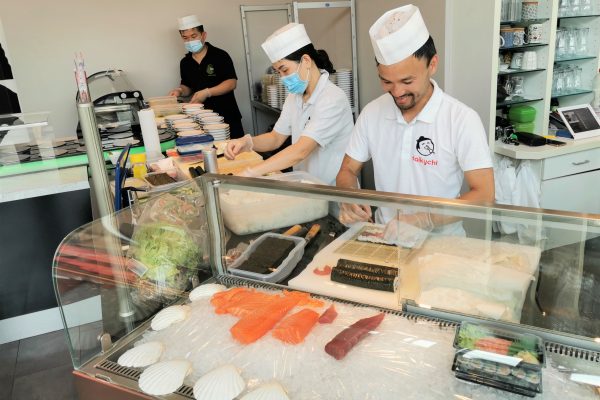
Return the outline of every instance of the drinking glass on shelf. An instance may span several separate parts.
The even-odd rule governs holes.
[[[579,66],[575,66],[573,72],[573,82],[574,90],[579,90],[583,89],[582,86],[581,78],[582,74],[582,68]]]
[[[512,89],[512,96],[517,97],[523,97],[524,95],[524,77],[522,76],[513,76],[511,77]]]
[[[582,15],[590,15],[593,13],[592,10],[592,0],[581,0],[581,4],[580,6]]]
[[[571,7],[570,2],[569,0],[560,0],[559,3],[558,16],[561,17],[569,16],[570,14]]]
[[[577,49],[576,54],[583,56],[587,55],[588,51],[588,40],[589,32],[590,28],[585,27],[587,28],[583,28],[577,29],[576,35]]]
[[[566,32],[566,44],[565,55],[571,57],[569,56],[573,56],[577,54],[577,38],[576,29],[568,29],[564,32]]]
[[[571,93],[575,90],[574,77],[574,70],[573,66],[569,65],[563,72],[564,76],[564,92],[567,93]]]
[[[505,101],[510,101],[512,98],[513,92],[513,88],[514,88],[512,80],[511,81],[510,77],[506,77],[505,82],[504,80],[503,86],[507,94]]]
[[[563,28],[559,28],[558,30],[557,28],[556,39],[556,48],[555,53],[556,53],[555,57],[558,59],[564,58],[566,55],[566,30]]]
[[[570,9],[571,15],[580,15],[581,13],[581,0],[570,0]]]

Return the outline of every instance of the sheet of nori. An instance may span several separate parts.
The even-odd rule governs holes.
[[[270,268],[274,269],[279,267],[295,246],[295,241],[272,237],[267,237],[258,245],[250,255],[237,269],[243,270],[266,275],[273,272]]]

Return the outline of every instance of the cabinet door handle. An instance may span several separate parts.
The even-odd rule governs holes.
[[[572,162],[572,165],[577,166],[588,164],[591,161],[589,160],[583,160],[585,161],[577,162]]]

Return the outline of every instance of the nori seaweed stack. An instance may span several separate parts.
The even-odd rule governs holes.
[[[294,241],[290,240],[272,237],[267,237],[257,246],[247,259],[239,266],[236,268],[243,270],[266,275],[272,273],[274,269],[278,268],[296,245]]]
[[[398,276],[398,269],[394,268],[343,259],[340,259],[332,270],[331,275],[331,280],[337,282],[370,289],[393,292],[396,280]]]

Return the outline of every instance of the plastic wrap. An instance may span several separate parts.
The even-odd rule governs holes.
[[[127,255],[131,260],[132,269],[139,277],[137,288],[133,295],[134,299],[141,297],[140,304],[147,300],[172,300],[191,287],[191,281],[201,266],[206,265],[209,256],[202,250],[208,248],[207,228],[202,204],[196,204],[203,201],[199,193],[186,189],[180,189],[178,194],[167,193],[151,199],[138,208],[141,213],[137,220]]]
[[[139,342],[159,341],[166,345],[161,360],[185,358],[193,364],[193,370],[183,383],[192,386],[200,378],[216,368],[230,364],[239,370],[246,386],[241,396],[264,384],[280,383],[291,399],[333,400],[338,399],[389,399],[393,398],[414,399],[445,399],[455,398],[512,400],[523,399],[519,395],[456,379],[451,369],[456,349],[452,348],[456,330],[431,321],[410,319],[386,312],[381,324],[354,346],[343,359],[337,360],[325,352],[325,345],[342,331],[358,321],[379,314],[382,310],[334,302],[338,315],[330,324],[316,324],[301,343],[293,345],[281,342],[269,332],[254,343],[243,345],[234,340],[229,330],[238,321],[238,317],[228,314],[217,314],[209,299],[192,303],[188,319],[159,332],[146,332]],[[568,381],[568,375],[546,366],[542,371],[544,375],[544,399],[585,399],[591,395],[590,388]],[[323,307],[311,308],[321,313],[331,305],[332,301],[324,301]],[[288,316],[310,306],[305,305],[288,311]],[[265,291],[269,295],[279,292]]]

